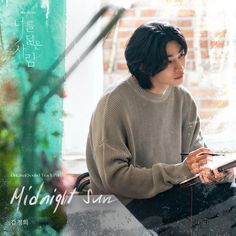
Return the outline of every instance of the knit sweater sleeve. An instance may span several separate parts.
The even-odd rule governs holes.
[[[96,164],[97,172],[102,182],[104,192],[116,194],[124,197],[140,199],[152,197],[161,192],[168,190],[174,185],[192,176],[185,162],[177,164],[169,164],[159,163],[155,164],[150,168],[135,166],[131,152],[127,144],[127,139],[129,135],[129,122],[127,113],[128,111],[119,103],[109,101],[109,96],[103,101],[103,108],[98,108],[93,120],[93,142],[89,142],[92,147],[90,145],[89,149],[93,148],[95,154],[94,159]]]

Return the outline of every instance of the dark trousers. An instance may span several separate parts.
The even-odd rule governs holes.
[[[157,227],[157,224],[163,225],[182,219],[186,217],[195,215],[202,211],[206,210],[210,207],[223,202],[234,195],[235,189],[230,188],[230,184],[227,183],[223,184],[211,184],[209,185],[199,184],[186,188],[180,188],[178,185],[169,190],[159,194],[152,198],[148,199],[136,199],[131,202],[126,206],[131,213],[142,223],[148,228],[152,228],[152,222],[146,220],[149,219],[155,219],[154,225]]]

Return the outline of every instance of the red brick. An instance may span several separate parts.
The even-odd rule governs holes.
[[[200,43],[200,47],[203,48],[208,48],[208,41],[206,40],[201,40]]]
[[[192,25],[192,21],[190,20],[179,20],[177,21],[170,21],[171,24],[176,25],[176,26],[181,28],[184,27],[191,27]]]
[[[187,40],[187,44],[189,49],[192,48],[193,48],[193,41],[191,40]]]
[[[207,37],[208,35],[208,31],[206,30],[202,30],[200,33],[200,37]]]
[[[123,18],[127,17],[134,16],[136,15],[136,11],[133,9],[128,9],[130,10],[126,10],[123,15]]]
[[[194,51],[188,51],[187,53],[187,57],[188,59],[192,59],[196,56],[195,55]]]
[[[134,28],[136,28],[143,24],[147,22],[148,21],[144,19],[142,20],[135,20],[134,23]]]
[[[103,44],[103,49],[111,49],[112,47],[112,41],[110,40],[105,40]]]
[[[180,11],[179,9],[178,16],[183,17],[191,17],[195,16],[195,11],[194,10],[190,10],[189,8],[189,10],[185,10],[181,9]]]
[[[119,31],[118,34],[118,38],[130,38],[132,34],[132,32],[128,31]]]
[[[123,41],[119,42],[118,47],[122,49],[126,48],[126,47],[128,40],[127,41]]]
[[[181,31],[186,38],[191,37],[193,37],[193,30],[192,29],[186,30],[185,29],[181,30]]]
[[[134,30],[142,24],[146,22],[148,20],[142,19],[143,20],[137,19],[133,19],[125,20],[127,19],[122,19],[120,23],[120,28],[124,27],[125,28],[130,28],[128,29]]]
[[[223,108],[228,106],[228,100],[202,100],[200,103],[200,107],[203,108]]]
[[[210,41],[210,46],[214,48],[223,48],[225,43],[224,41]]]
[[[128,20],[123,18],[120,20],[119,27],[122,28],[132,27],[131,24],[132,21],[133,23],[133,20]]]
[[[159,16],[159,12],[156,10],[148,9],[144,9],[142,10],[141,11],[140,16],[143,17],[154,17]]]
[[[117,63],[117,69],[120,70],[127,70],[128,68],[127,69],[127,64],[125,63]]]
[[[103,70],[106,71],[108,70],[109,64],[107,63],[103,63]]]
[[[199,86],[199,82],[190,82],[190,87],[198,87]]]
[[[217,97],[215,96],[219,95],[216,90],[212,89],[194,89],[196,90],[191,90],[191,94],[195,97],[200,97],[204,96]]]

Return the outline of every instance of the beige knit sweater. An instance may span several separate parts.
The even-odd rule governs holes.
[[[200,124],[195,103],[192,97],[186,89],[181,86],[177,87],[171,87],[166,91],[164,95],[157,95],[141,88],[134,77],[131,77],[106,93],[99,102],[91,120],[90,129],[87,142],[86,158],[88,168],[91,178],[91,188],[94,194],[114,194],[125,204],[129,203],[132,199],[139,199],[150,198],[161,192],[168,190],[174,185],[192,176],[185,163],[181,161],[180,153],[194,150],[204,145],[200,130]]]

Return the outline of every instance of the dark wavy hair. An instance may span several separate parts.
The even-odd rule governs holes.
[[[172,41],[176,41],[180,45],[182,50],[187,54],[187,44],[185,39],[179,28],[176,27],[167,23],[151,22],[140,26],[135,30],[128,43],[125,52],[125,56],[130,73],[135,76],[138,81],[140,86],[145,89],[151,89],[152,87],[151,77],[160,72],[166,68],[168,64],[168,59],[166,51],[166,46],[168,42]]]

